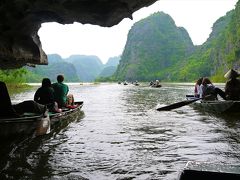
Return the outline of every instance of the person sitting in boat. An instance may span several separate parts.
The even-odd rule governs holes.
[[[153,86],[154,84],[154,82],[152,81],[150,81],[149,86]]]
[[[32,100],[24,101],[20,103],[12,105],[10,97],[5,83],[1,81],[0,82],[0,90],[1,88],[0,95],[1,102],[0,105],[0,117],[19,117],[25,113],[26,112],[40,114],[46,114],[48,110],[46,106],[40,104]]]
[[[225,89],[226,99],[229,100],[240,100],[240,80],[236,78],[240,76],[240,74],[236,71],[232,69],[231,69],[223,76],[228,79],[228,80],[225,85]]]
[[[202,83],[200,86],[200,98],[207,100],[217,100],[217,95],[216,95],[214,90],[215,88],[211,81],[209,81],[211,80],[207,78],[203,78]],[[208,98],[205,97],[207,96]]]
[[[75,108],[74,103],[74,98],[72,94],[68,94],[69,90],[69,87],[65,84],[63,83],[64,79],[64,76],[62,75],[58,75],[57,78],[57,82],[52,84],[52,86],[54,90],[54,100],[59,104],[57,105],[61,108],[62,107]]]
[[[53,90],[51,82],[49,78],[43,78],[42,82],[42,86],[39,88],[37,90],[34,95],[34,101],[38,102],[40,104],[47,105],[49,111],[56,112],[61,112],[62,110],[58,108],[58,106],[57,102],[54,101],[54,88]]]
[[[203,77],[199,78],[196,82],[196,83],[194,87],[194,97],[195,97],[199,98],[200,96],[200,86],[202,83]]]
[[[139,84],[137,80],[134,82],[134,85],[138,86]]]
[[[160,84],[159,80],[156,80],[155,82],[155,86],[158,87]]]
[[[226,99],[225,92],[223,91],[219,88],[214,86],[210,80],[209,78],[203,78],[202,83],[200,86],[200,98],[201,98],[205,100],[218,100],[217,95],[219,95],[224,99]]]

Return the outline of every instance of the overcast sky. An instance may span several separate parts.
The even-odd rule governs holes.
[[[37,34],[39,34],[43,49],[48,54],[56,53],[60,55],[64,58],[74,54],[87,55],[95,55],[99,57],[103,63],[106,63],[109,57],[117,56],[122,54],[127,38],[127,34],[133,24],[138,21],[154,13],[155,12],[162,11],[170,15],[174,20],[177,26],[184,27],[188,32],[194,44],[199,45],[206,41],[210,33],[214,22],[229,11],[235,8],[235,6],[238,0],[159,0],[154,4],[146,8],[143,8],[133,14],[133,20],[127,19],[122,20],[119,24],[109,28],[102,27],[94,25],[84,25],[77,23],[67,25],[63,25],[55,23],[44,23]]]

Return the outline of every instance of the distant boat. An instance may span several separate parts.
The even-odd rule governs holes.
[[[159,84],[158,85],[154,84],[150,86],[154,88],[159,88],[163,86]]]
[[[132,85],[139,86],[140,85],[138,81],[136,81],[132,83],[134,84]]]
[[[161,85],[159,80],[155,80],[157,81],[151,81],[149,85],[151,86],[149,87],[158,88],[162,87],[162,85]]]

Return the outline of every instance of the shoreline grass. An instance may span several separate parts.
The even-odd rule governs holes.
[[[22,92],[26,90],[28,90],[32,88],[32,86],[24,83],[6,83],[6,85],[8,89],[9,94],[11,95],[16,94]]]

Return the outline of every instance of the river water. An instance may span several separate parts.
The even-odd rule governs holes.
[[[240,160],[240,117],[229,115],[224,116],[209,114],[195,110],[191,106],[186,106],[170,111],[160,112],[156,111],[157,107],[184,100],[186,94],[192,94],[193,90],[193,84],[163,84],[163,88],[152,88],[142,85],[138,86],[130,85],[125,86],[117,84],[69,84],[70,90],[74,95],[76,100],[81,100],[85,102],[81,112],[77,118],[64,127],[46,136],[29,140],[19,143],[15,143],[12,149],[3,147],[1,151],[5,148],[5,151],[0,153],[6,158],[1,158],[1,176],[10,179],[88,179],[92,180],[137,179],[162,179],[175,180],[188,161],[195,161],[230,164],[239,164]],[[32,89],[11,97],[13,102],[32,99],[37,86]]]

